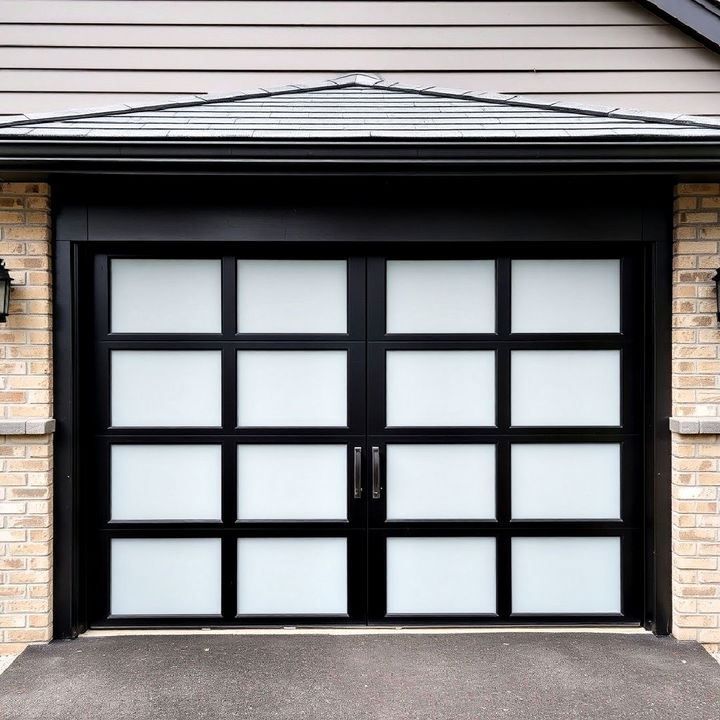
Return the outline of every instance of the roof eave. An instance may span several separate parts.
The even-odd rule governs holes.
[[[202,172],[236,174],[305,171],[333,172],[333,168],[357,168],[358,172],[380,167],[390,170],[410,167],[427,169],[453,167],[483,171],[501,168],[532,171],[586,169],[600,172],[629,171],[675,174],[682,171],[720,172],[720,140],[668,140],[546,141],[404,141],[277,141],[269,142],[165,141],[111,142],[38,141],[6,140],[0,142],[0,172],[85,173],[169,173],[178,175]]]

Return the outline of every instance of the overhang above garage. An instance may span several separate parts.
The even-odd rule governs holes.
[[[631,162],[664,171],[703,170],[720,166],[720,120],[675,113],[659,113],[606,106],[593,106],[521,96],[388,82],[373,74],[352,74],[314,84],[295,84],[272,88],[259,88],[227,94],[203,95],[150,105],[119,105],[102,108],[14,116],[0,124],[0,170],[91,171],[108,162],[114,172],[125,172],[142,163],[171,163],[176,171],[201,167],[236,171],[268,160],[310,164],[348,162],[458,163],[491,165],[588,164],[603,167]]]

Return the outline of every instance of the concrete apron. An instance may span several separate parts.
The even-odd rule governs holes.
[[[29,647],[0,678],[0,719],[5,720],[99,720],[205,718],[246,718],[254,720],[364,720],[368,719],[458,720],[548,720],[616,718],[686,720],[716,720],[720,715],[720,667],[699,645],[661,638],[634,629],[605,631],[462,631],[439,629],[393,631],[346,628],[334,630],[179,631],[91,633],[81,639]]]

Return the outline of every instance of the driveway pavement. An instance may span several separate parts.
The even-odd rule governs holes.
[[[193,635],[84,638],[28,648],[0,678],[0,719],[5,720],[180,720],[245,718],[255,720],[496,720],[630,719],[713,720],[720,718],[720,666],[699,645],[646,635],[592,634],[501,633],[497,634],[315,635]]]

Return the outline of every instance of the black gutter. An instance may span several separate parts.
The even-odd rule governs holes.
[[[655,141],[535,142],[320,142],[229,143],[221,142],[136,142],[9,141],[0,141],[0,172],[138,174],[290,174],[304,171],[354,174],[380,168],[384,171],[403,171],[408,169],[456,172],[525,171],[545,172],[586,170],[593,173],[627,171],[655,174],[685,172],[720,172],[720,140]]]

